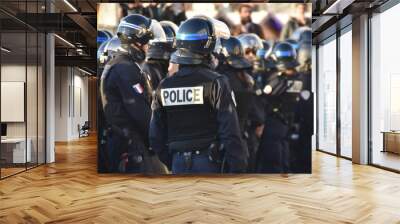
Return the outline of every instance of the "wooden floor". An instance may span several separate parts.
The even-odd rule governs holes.
[[[86,138],[81,141],[57,145],[56,163],[46,166],[42,166],[21,174],[0,181],[0,223],[175,223],[326,223],[400,223],[400,175],[368,166],[352,165],[350,161],[345,160],[321,153],[313,153],[313,175],[293,175],[287,178],[276,175],[253,175],[218,177],[142,177],[122,175],[99,175],[96,171],[96,146],[94,138]]]
[[[400,154],[397,154],[389,152],[383,152],[376,150],[373,155],[373,160],[374,164],[380,165],[386,167],[397,170],[400,170]]]

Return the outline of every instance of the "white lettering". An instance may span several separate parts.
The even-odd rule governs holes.
[[[300,93],[303,88],[303,82],[298,80],[288,80],[287,85],[290,87],[287,90],[288,93]]]
[[[204,104],[203,95],[203,86],[197,86],[195,87],[187,87],[173,88],[161,89],[161,98],[163,106],[172,106],[185,105]]]

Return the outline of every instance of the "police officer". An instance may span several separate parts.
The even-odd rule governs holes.
[[[246,34],[241,34],[237,37],[241,43],[243,47],[245,55],[245,56],[252,64],[255,62],[256,58],[256,51],[263,48],[263,44],[261,39],[256,34],[252,33],[244,33]]]
[[[305,27],[300,27],[296,29],[294,33],[292,34],[290,39],[291,39],[297,42],[298,43],[311,43],[312,41],[312,32],[310,27],[304,26]]]
[[[178,28],[175,23],[174,23],[170,21],[160,21],[161,24],[167,37],[167,41],[169,44],[170,54],[172,54],[176,49],[176,35]],[[177,64],[169,63],[168,71],[168,75],[172,74],[172,73],[176,72]]]
[[[98,63],[97,70],[97,76],[100,77],[103,71],[104,67],[106,63],[106,61],[104,53],[105,46],[106,46],[109,40],[102,43],[98,46],[97,53],[97,65]]]
[[[97,45],[99,46],[103,43],[107,41],[112,38],[112,34],[108,31],[104,30],[101,30],[97,31]]]
[[[226,76],[228,79],[236,100],[239,124],[243,140],[243,144],[247,149],[247,142],[248,134],[246,131],[246,123],[248,119],[249,111],[251,108],[251,103],[254,99],[255,95],[255,81],[247,72],[247,70],[252,69],[252,65],[250,61],[245,58],[243,48],[240,41],[235,37],[231,37],[227,40],[220,38],[215,50],[219,63],[216,71]],[[249,150],[248,169],[249,172],[253,172],[255,164],[255,152]]]
[[[118,37],[116,36],[115,36],[110,39],[106,41],[101,44],[97,51],[97,56],[98,68],[102,70],[100,71],[102,72],[98,73],[99,78],[100,78],[105,65],[109,61],[113,58],[120,47],[121,45],[121,43]]]
[[[148,136],[150,116],[151,116],[150,102],[151,92],[152,91],[149,79],[140,69],[138,62],[145,58],[145,48],[147,43],[155,36],[155,32],[152,20],[138,14],[135,14],[124,17],[121,21],[117,30],[117,34],[121,44],[120,50],[105,66],[101,79],[100,90],[107,130],[107,143],[110,163],[109,172],[154,172],[158,173],[163,171],[163,166],[149,149]]]
[[[103,50],[103,54],[105,57],[105,61],[106,63],[116,56],[118,51],[121,49],[121,42],[117,35],[116,37],[111,38],[106,44]]]
[[[255,80],[258,86],[265,86],[265,81],[268,77],[268,76],[276,71],[276,66],[274,61],[271,57],[272,52],[274,44],[273,42],[269,41],[263,40],[263,48],[257,50],[256,55],[256,59],[254,65],[254,69],[253,71]]]
[[[104,49],[108,41],[112,38],[112,34],[108,31],[104,30],[101,30],[97,31],[97,60],[98,64],[97,71],[97,76],[100,77],[103,71],[105,63],[104,56]]]
[[[247,144],[250,152],[256,152],[258,148],[259,143],[263,128],[264,118],[264,113],[262,103],[262,98],[259,96],[255,96],[250,99],[250,105],[249,116],[246,125]],[[256,57],[257,51],[263,48],[263,44],[261,39],[255,34],[251,33],[248,33],[237,36],[242,45],[244,50],[245,56],[252,64],[253,66],[250,70],[246,71],[256,80],[255,74],[253,68],[256,63]],[[255,88],[258,89],[257,82]]]
[[[171,76],[164,79],[160,84],[156,92],[152,106],[153,112],[150,127],[150,144],[153,150],[160,152],[167,150],[173,155],[172,168],[172,173],[176,174],[187,173],[219,173],[228,166],[228,172],[242,172],[246,170],[247,151],[242,147],[238,120],[233,96],[227,78],[211,70],[210,65],[211,55],[217,38],[229,38],[229,29],[222,22],[203,16],[197,16],[189,19],[181,24],[178,30],[176,40],[177,50],[171,57],[171,62],[179,64],[179,70]]]
[[[150,75],[153,87],[157,88],[161,80],[167,76],[168,72],[169,62],[171,53],[174,51],[175,34],[177,29],[176,25],[171,22],[164,21],[160,23],[159,29],[161,29],[159,33],[163,33],[163,36],[161,36],[156,40],[152,40],[149,45],[149,48],[146,55],[146,61],[143,63],[142,68],[144,72]]]
[[[99,131],[98,136],[98,171],[101,172],[107,172],[107,170],[109,166],[109,162],[106,138],[107,140],[106,132],[103,125],[103,122],[100,122],[96,125]],[[104,54],[104,50],[106,45],[108,41],[104,41],[98,48],[97,53],[97,77],[100,79],[102,73],[105,65],[106,63],[106,57]],[[103,111],[101,107],[97,107],[97,113],[98,119],[99,121],[103,121],[104,119]],[[101,105],[101,99],[98,98],[97,101],[98,105]]]
[[[311,157],[312,143],[311,141],[313,133],[313,94],[311,84],[311,39],[307,38],[303,38],[300,42],[300,46],[298,52],[297,59],[299,63],[297,70],[303,82],[303,95],[309,95],[308,100],[301,100],[298,108],[297,119],[300,123],[299,140],[299,144],[296,144],[292,149],[291,154],[292,172],[297,173],[311,173]]]
[[[292,45],[296,52],[298,51],[299,47],[299,42],[297,40],[289,38],[290,39],[287,39],[284,41]]]
[[[294,33],[292,34],[291,39],[298,41],[297,59],[300,65],[299,64],[298,70],[301,72],[306,72],[306,73],[311,71],[311,51],[312,37],[312,33],[311,28],[307,27],[301,27],[297,29],[296,29]]]
[[[241,44],[239,40],[235,37],[231,37],[227,39],[220,38],[216,47],[214,53],[218,60],[218,65],[216,71],[221,74],[226,76],[235,95],[235,98],[237,105],[236,107],[238,112],[239,125],[242,133],[244,133],[245,123],[247,120],[249,107],[248,100],[253,92],[254,79],[245,71],[252,68],[251,62],[244,57],[244,52]]]
[[[298,108],[302,101],[309,100],[309,94],[304,89],[303,81],[300,76],[295,70],[298,65],[296,58],[296,52],[294,48],[290,43],[283,42],[276,45],[272,56],[276,62],[277,72],[270,76],[263,90],[268,100],[266,107],[266,115],[265,126],[259,150],[259,159],[257,167],[258,172],[267,173],[282,173],[286,174],[291,171],[291,164],[290,151],[299,143],[300,121],[302,115],[298,113]]]
[[[97,75],[99,80],[100,80],[104,67],[108,61],[110,61],[112,57],[120,46],[120,39],[116,36],[102,43],[98,49],[97,54],[98,69]],[[109,154],[107,150],[107,131],[104,125],[105,122],[98,122],[97,127],[99,131],[98,138],[98,172],[107,172],[110,165],[110,161]],[[102,107],[97,107],[97,116],[99,121],[104,121],[105,119]],[[101,105],[101,100],[102,99],[98,98],[98,105]]]

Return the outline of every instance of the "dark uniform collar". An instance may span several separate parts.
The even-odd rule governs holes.
[[[194,70],[201,69],[201,68],[206,69],[210,69],[210,67],[204,64],[200,64],[196,65],[179,65],[179,69],[177,74],[180,75],[188,75],[192,74]]]

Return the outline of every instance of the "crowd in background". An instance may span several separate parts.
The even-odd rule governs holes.
[[[205,4],[207,3],[196,3],[206,5],[213,5],[215,13],[213,17],[226,23],[230,30],[232,35],[236,36],[242,33],[256,33],[260,38],[274,41],[287,39],[298,27],[305,26],[311,26],[310,9],[310,4],[305,4],[301,3],[295,4],[271,4],[231,3],[228,7],[223,3]],[[99,15],[99,29],[115,29],[119,20],[129,14],[136,13],[161,21],[166,20],[171,21],[178,25],[189,17],[189,15],[200,14],[199,10],[193,9],[191,4],[185,3],[142,3],[119,3],[116,8],[116,24],[112,25],[106,22],[110,15],[104,13]],[[274,10],[275,5],[286,5],[282,8],[278,8],[278,10]],[[234,21],[236,15],[239,15],[240,21]],[[260,8],[261,4],[266,8]],[[256,13],[257,19],[254,18]]]

